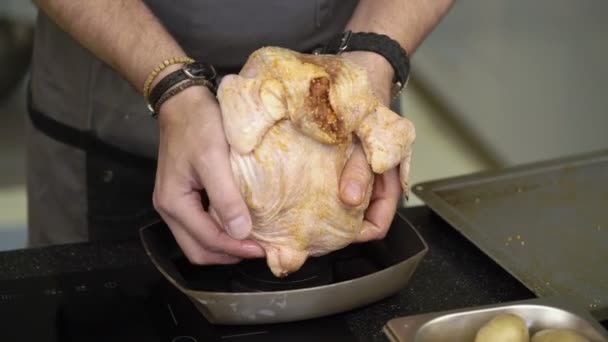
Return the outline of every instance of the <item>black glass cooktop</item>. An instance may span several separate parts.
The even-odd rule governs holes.
[[[0,341],[149,341],[186,342],[209,341],[241,342],[258,341],[351,341],[356,340],[341,316],[333,316],[314,320],[282,324],[255,326],[215,326],[208,323],[186,297],[165,281],[153,268],[140,268],[79,273],[43,278],[0,281]]]

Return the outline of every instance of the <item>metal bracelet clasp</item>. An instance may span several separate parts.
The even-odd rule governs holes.
[[[348,48],[350,40],[352,35],[352,31],[350,30],[349,30],[345,32],[341,39],[340,46],[339,44],[338,50],[336,54],[339,55],[341,54]]]

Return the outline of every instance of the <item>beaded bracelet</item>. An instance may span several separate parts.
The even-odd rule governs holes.
[[[144,83],[143,90],[143,95],[147,101],[149,94],[151,85],[153,81],[158,75],[162,70],[171,65],[183,63],[191,63],[195,60],[189,57],[183,56],[181,57],[172,57],[165,60],[157,65],[150,73]]]

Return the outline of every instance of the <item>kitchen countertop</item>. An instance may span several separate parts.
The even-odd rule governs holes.
[[[392,318],[413,314],[533,298],[533,294],[426,207],[414,207],[401,210],[419,231],[429,246],[429,252],[421,262],[408,285],[396,295],[371,305],[345,314],[346,322],[354,333],[363,341],[376,340],[381,341],[385,340],[381,330],[383,325]],[[150,267],[150,262],[138,240],[116,243],[87,243],[11,251],[0,253],[0,279],[4,280],[47,276],[86,271],[91,272],[137,266]]]

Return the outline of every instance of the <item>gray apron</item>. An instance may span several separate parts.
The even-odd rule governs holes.
[[[158,217],[152,206],[152,197],[158,141],[157,121],[150,118],[141,95],[108,66],[78,44],[42,13],[38,14],[30,86],[27,159],[28,163],[28,210],[29,244],[33,246],[67,243],[90,240],[136,238],[138,228]],[[358,0],[147,0],[147,4],[187,53],[194,58],[212,63],[223,73],[237,72],[250,53],[261,46],[276,45],[307,52],[343,30]]]

